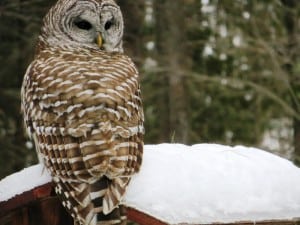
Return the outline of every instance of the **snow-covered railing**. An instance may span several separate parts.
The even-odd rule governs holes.
[[[273,224],[282,225],[300,225],[300,169],[287,160],[258,149],[242,147],[231,147],[219,145],[205,144],[190,146],[171,144],[162,144],[160,145],[145,145],[144,160],[140,173],[133,178],[128,188],[124,201],[128,208],[128,218],[142,225],[195,224],[241,224],[246,225],[250,224],[263,225]],[[53,191],[50,177],[41,165],[36,165],[14,174],[0,181],[0,225],[4,224],[33,225],[65,225],[72,224],[71,219],[60,205]]]

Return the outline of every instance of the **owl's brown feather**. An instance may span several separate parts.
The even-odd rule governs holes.
[[[25,76],[22,91],[22,109],[26,125],[31,135],[35,137],[35,143],[46,166],[50,171],[57,185],[57,192],[65,206],[69,207],[74,218],[84,224],[89,224],[87,220],[92,220],[97,213],[109,214],[120,204],[131,175],[138,171],[142,162],[143,139],[143,115],[138,78],[138,72],[130,59],[121,53],[111,53],[84,48],[75,50],[50,47],[40,52],[29,67]],[[97,185],[105,189],[95,191],[101,194],[102,205],[100,210],[94,204],[92,191]],[[106,185],[99,185],[103,179],[107,180]]]

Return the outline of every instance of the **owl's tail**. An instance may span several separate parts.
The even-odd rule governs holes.
[[[74,219],[74,225],[126,225],[127,218],[126,215],[126,208],[122,205],[120,203],[125,192],[125,188],[129,181],[129,178],[119,178],[111,180],[103,176],[100,180],[93,184],[69,182],[63,182],[58,179],[55,181],[56,185],[55,190],[63,205]]]
[[[124,177],[126,178],[116,178],[111,180],[105,177],[103,177],[97,182],[91,185],[91,196],[93,204],[95,208],[94,209],[97,214],[97,225],[114,225],[112,224],[121,225],[126,225],[127,218],[126,213],[126,208],[122,205],[120,205],[130,178]]]

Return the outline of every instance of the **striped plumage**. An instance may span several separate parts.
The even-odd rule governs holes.
[[[45,18],[36,53],[35,58],[28,68],[24,78],[22,89],[22,111],[28,133],[33,138],[40,157],[51,174],[56,185],[56,191],[63,204],[72,215],[76,224],[84,225],[107,224],[124,224],[125,216],[124,211],[120,205],[131,176],[139,170],[142,161],[143,141],[143,114],[138,77],[138,72],[132,61],[122,53],[122,34],[123,24],[119,9],[112,0],[60,0],[50,11]],[[90,23],[94,30],[88,26],[78,28],[70,15]],[[102,36],[104,44],[99,47],[94,40],[98,37],[90,38],[93,34]],[[112,21],[111,16],[115,24],[111,29],[107,29],[107,20]],[[98,19],[93,19],[98,12]]]

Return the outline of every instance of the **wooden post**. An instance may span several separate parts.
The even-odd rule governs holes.
[[[53,187],[51,183],[49,183],[33,189],[15,197],[5,202],[0,202],[0,225],[73,225],[73,220],[63,207],[53,191]],[[170,224],[152,216],[135,209],[128,207],[127,209],[128,219],[141,225],[170,225]],[[292,220],[283,220],[247,222],[225,223],[209,224],[212,225],[300,225],[300,218]],[[176,225],[209,225],[207,224],[192,224],[182,223]]]

